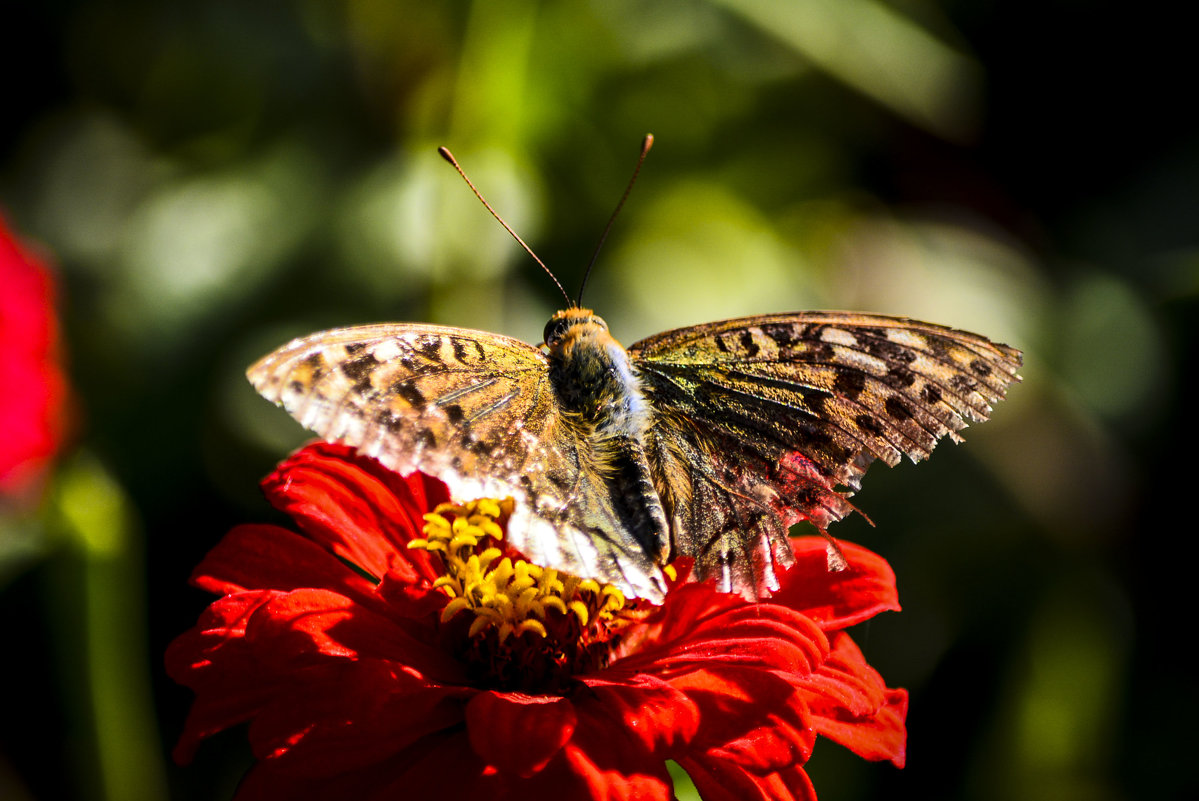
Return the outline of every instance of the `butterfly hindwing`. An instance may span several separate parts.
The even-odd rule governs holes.
[[[296,340],[255,363],[246,373],[257,390],[324,439],[343,441],[401,474],[421,470],[447,482],[454,498],[513,497],[516,501],[507,534],[513,546],[538,563],[619,584],[642,597],[660,598],[663,587],[651,555],[626,535],[623,517],[602,477],[592,467],[591,451],[582,431],[563,418],[550,381],[546,356],[541,350],[514,339],[481,331],[419,324],[384,324],[331,330]]]
[[[815,510],[822,504],[831,505],[833,519],[844,515],[849,506],[839,494],[830,491],[818,492],[819,483],[808,482],[796,493],[786,492],[790,475],[759,448],[746,447],[739,439],[705,428],[682,415],[662,414],[649,434],[654,479],[668,519],[675,554],[695,558],[693,573],[702,578],[714,578],[721,591],[737,591],[751,598],[776,589],[775,566],[784,567],[794,561],[787,537],[788,526],[802,518],[793,515],[787,505]]]
[[[862,474],[876,458],[892,466],[906,453],[914,462],[927,457],[938,440],[987,417],[992,406],[1018,378],[1019,352],[967,332],[901,318],[832,312],[810,312],[735,319],[661,333],[631,346],[629,352],[658,418],[654,436],[664,442],[682,443],[683,458],[667,461],[657,478],[664,505],[673,520],[675,552],[695,558],[700,575],[715,575],[728,588],[751,594],[770,589],[772,564],[787,564],[790,552],[778,546],[788,525],[807,518],[822,529],[853,509],[845,498],[859,487]],[[726,507],[718,511],[694,501],[696,496],[724,497]]]

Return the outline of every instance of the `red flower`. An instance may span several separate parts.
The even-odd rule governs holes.
[[[235,527],[194,572],[193,584],[223,596],[167,651],[168,672],[198,694],[175,758],[186,762],[201,739],[246,720],[258,763],[238,790],[237,799],[544,798],[671,799],[666,759],[681,763],[707,800],[815,798],[803,767],[819,733],[866,757],[904,764],[906,692],[888,689],[842,629],[885,609],[898,609],[892,572],[883,560],[858,546],[843,545],[849,569],[829,574],[823,539],[796,539],[797,561],[774,602],[750,603],[702,584],[675,582],[661,607],[624,602],[618,591],[515,562],[498,537],[494,501],[422,518],[447,497],[443,484],[418,473],[404,479],[346,447],[320,443],[300,450],[263,483],[271,502],[294,518],[302,534],[267,524]],[[463,594],[463,572],[509,588],[528,578],[520,592],[492,592],[493,606],[476,605]],[[522,617],[512,611],[525,603],[538,609]]]
[[[37,484],[49,461],[60,445],[66,384],[57,362],[58,331],[52,278],[43,264],[24,248],[0,217],[0,388],[0,485],[0,495],[19,495]]]

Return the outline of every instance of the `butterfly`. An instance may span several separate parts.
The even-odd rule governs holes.
[[[294,340],[256,363],[246,373],[256,389],[324,439],[343,441],[401,474],[419,470],[445,480],[455,498],[511,497],[516,501],[506,534],[513,546],[537,563],[615,584],[630,595],[659,601],[665,589],[660,567],[680,556],[692,557],[697,578],[714,578],[720,588],[754,597],[777,588],[776,570],[792,563],[787,528],[805,518],[821,529],[853,510],[846,496],[859,488],[862,474],[876,458],[892,466],[905,455],[918,462],[945,436],[956,440],[968,421],[983,421],[1015,380],[1021,353],[968,332],[903,318],[840,312],[805,312],[740,318],[667,331],[623,349],[593,311],[573,306],[555,314],[546,326],[543,348],[495,333],[406,322],[341,328]]]
[[[540,347],[491,332],[416,323],[379,324],[335,329],[294,340],[252,365],[246,375],[257,390],[325,440],[345,442],[402,475],[419,470],[445,481],[454,498],[511,497],[515,503],[507,527],[507,540],[533,562],[616,585],[628,595],[659,602],[667,589],[662,567],[679,557],[691,557],[696,578],[713,580],[721,590],[756,598],[778,589],[778,571],[793,562],[788,527],[806,519],[822,531],[854,509],[849,500],[870,463],[925,459],[943,436],[956,440],[968,421],[983,421],[1018,376],[1021,352],[972,333],[904,318],[843,312],[802,312],[739,318],[667,331],[623,348],[600,316],[568,299],[568,307],[550,317]]]

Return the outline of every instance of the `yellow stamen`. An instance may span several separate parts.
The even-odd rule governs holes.
[[[468,610],[474,615],[467,635],[473,638],[493,629],[500,643],[526,632],[543,639],[549,636],[551,619],[559,621],[557,630],[567,621],[577,636],[590,625],[610,625],[625,606],[624,594],[615,587],[502,555],[499,545],[503,535],[498,519],[511,510],[511,500],[482,499],[462,504],[441,504],[433,513],[425,514],[424,538],[411,540],[407,547],[439,554],[446,572],[433,583],[451,598],[440,615],[443,623]]]

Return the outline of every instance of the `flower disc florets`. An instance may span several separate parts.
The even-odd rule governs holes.
[[[423,549],[440,556],[445,572],[433,584],[451,598],[440,614],[456,652],[470,664],[478,680],[490,688],[551,693],[563,690],[572,675],[606,665],[617,634],[640,615],[617,587],[536,565],[505,546],[501,521],[511,510],[511,500],[478,499],[464,504],[443,503],[424,516],[424,538],[410,541],[409,549]]]

